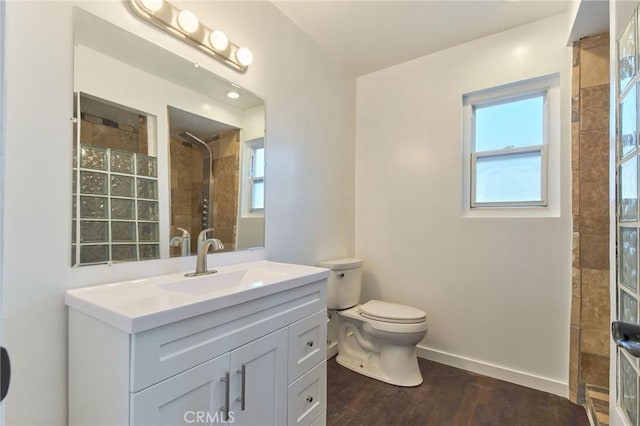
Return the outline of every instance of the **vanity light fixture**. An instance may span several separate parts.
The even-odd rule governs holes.
[[[202,24],[194,13],[188,10],[181,10],[165,0],[126,0],[133,13],[146,21],[155,25],[176,37],[183,40],[240,72],[245,72],[253,60],[253,54],[248,48],[239,46],[229,41],[225,33],[219,30],[212,30]]]
[[[240,95],[238,92],[234,91],[227,91],[226,94],[227,97],[231,99],[237,99],[241,96]]]

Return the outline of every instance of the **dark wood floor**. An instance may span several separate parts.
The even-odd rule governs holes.
[[[423,426],[479,426],[484,425],[509,426],[590,426],[583,407],[574,404],[564,398],[425,360],[419,360],[424,383],[416,388],[402,388],[377,381],[353,372],[337,364],[335,357],[328,361],[328,390],[327,425],[402,426],[418,425]]]

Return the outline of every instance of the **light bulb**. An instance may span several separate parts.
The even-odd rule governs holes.
[[[178,24],[183,31],[189,34],[193,33],[198,30],[199,26],[199,22],[197,17],[192,11],[184,10],[179,13],[178,18]]]
[[[222,51],[226,50],[229,44],[228,39],[224,32],[216,30],[211,33],[209,38],[209,42],[214,49],[218,51]]]
[[[153,13],[158,11],[162,8],[164,4],[164,0],[139,0],[140,4],[148,11]]]
[[[227,91],[226,94],[227,97],[231,99],[238,99],[240,96],[238,92],[234,91]]]
[[[247,66],[251,64],[253,60],[253,56],[251,51],[247,48],[243,47],[240,47],[236,52],[235,56],[239,63],[244,66]]]

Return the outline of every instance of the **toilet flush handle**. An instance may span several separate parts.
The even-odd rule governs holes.
[[[344,273],[340,273],[336,275],[338,276],[336,277],[342,278],[346,275]]]

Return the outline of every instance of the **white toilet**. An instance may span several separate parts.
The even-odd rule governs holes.
[[[337,363],[354,371],[381,381],[400,386],[418,386],[423,380],[418,365],[416,353],[416,346],[426,335],[428,327],[425,313],[417,308],[375,300],[359,305],[363,261],[361,259],[347,258],[321,262],[319,266],[331,269],[327,290],[328,308],[338,313],[338,350]]]

